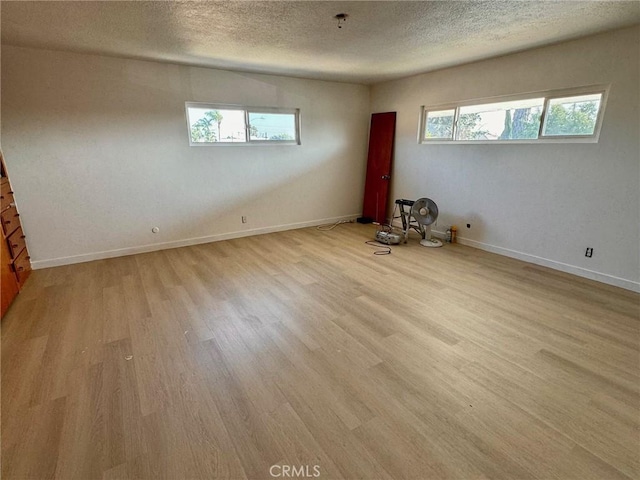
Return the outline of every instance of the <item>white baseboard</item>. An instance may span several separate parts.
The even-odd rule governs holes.
[[[169,242],[145,245],[59,258],[32,261],[32,269],[40,269],[136,254],[200,244],[269,233],[333,223],[339,221],[356,219],[361,214],[352,214],[343,216],[246,230],[180,240]],[[530,263],[543,266],[640,293],[640,282],[636,282],[533,255],[485,243],[462,237],[458,237],[458,243]],[[444,238],[445,232],[431,230],[434,237]],[[402,227],[395,221],[394,226]]]
[[[568,264],[529,254],[493,245],[462,237],[457,237],[458,243],[523,261],[534,264],[547,267],[567,273],[575,275],[618,287],[640,293],[640,282],[635,282],[630,280]],[[437,232],[433,231],[434,236],[443,236],[444,232]]]
[[[348,215],[302,222],[224,233],[207,236],[146,245],[91,253],[51,259],[31,261],[33,270],[86,262],[130,255],[200,244],[258,235],[315,226],[334,223],[338,221],[346,221],[355,220],[360,214]]]
[[[458,243],[523,261],[575,275],[618,287],[640,293],[640,283],[630,280],[568,264],[529,254],[518,251],[505,248],[458,236],[457,239]],[[432,229],[432,236],[439,238],[444,239],[447,232],[437,231]],[[393,224],[395,227],[402,228],[400,220],[394,220]]]

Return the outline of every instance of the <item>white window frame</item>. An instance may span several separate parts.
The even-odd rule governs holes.
[[[187,127],[187,132],[190,146],[245,146],[252,145],[256,146],[261,145],[301,145],[300,134],[300,109],[294,108],[266,107],[256,107],[234,104],[211,103],[199,102],[185,102],[185,115]],[[212,110],[236,110],[244,112],[245,134],[245,141],[231,142],[220,141],[216,142],[196,142],[192,141],[191,132],[191,127],[189,119],[189,108],[196,108]],[[289,114],[294,115],[295,121],[295,139],[291,140],[252,140],[250,137],[250,131],[249,114],[266,113]]]
[[[543,110],[541,114],[539,134],[538,138],[542,140],[552,140],[554,139],[562,141],[577,139],[581,138],[590,139],[595,138],[595,143],[598,140],[602,124],[602,119],[604,111],[604,106],[608,91],[608,87],[603,87],[599,90],[588,90],[579,92],[574,89],[570,94],[554,94],[546,97]],[[598,111],[594,128],[594,133],[589,135],[544,135],[543,133],[550,101],[560,98],[570,98],[574,96],[588,95],[586,94],[600,94],[601,96],[600,107]]]
[[[428,106],[421,106],[418,126],[417,139],[419,144],[458,144],[462,145],[477,144],[521,144],[544,143],[598,143],[608,96],[610,85],[588,85],[573,88],[532,92],[521,94],[491,97]],[[531,99],[533,98],[544,98],[543,107],[541,112],[538,138],[532,139],[492,140],[460,140],[456,139],[460,108],[469,106]],[[549,101],[555,99],[583,95],[588,94],[601,94],[602,96],[593,135],[570,135],[564,136],[552,135],[542,135],[543,127],[548,109]],[[433,138],[428,138],[425,134],[427,116],[428,112],[446,110],[455,110],[452,135],[451,139]]]
[[[421,113],[421,121],[420,125],[421,131],[418,133],[424,137],[422,141],[430,143],[435,142],[444,142],[449,143],[454,141],[457,122],[459,114],[459,105],[455,104],[448,104],[426,109],[423,105]],[[452,138],[448,139],[442,138],[430,138],[426,137],[427,116],[429,112],[436,111],[442,111],[445,110],[454,110],[454,115],[452,129]]]

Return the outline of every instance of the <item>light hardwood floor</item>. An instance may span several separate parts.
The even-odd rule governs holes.
[[[2,479],[158,479],[269,478],[272,465],[319,467],[321,478],[330,479],[609,479],[640,478],[639,296],[630,292],[459,245],[427,250],[412,239],[410,245],[394,247],[391,256],[373,256],[374,249],[362,243],[374,235],[371,226],[345,225],[328,232],[306,229],[36,271],[2,323]]]

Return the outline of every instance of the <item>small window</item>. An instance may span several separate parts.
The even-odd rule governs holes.
[[[186,102],[186,108],[189,138],[191,146],[202,145],[219,145],[261,143],[282,144],[300,144],[299,129],[299,109],[284,109],[265,107],[252,107]]]
[[[453,137],[453,130],[455,113],[455,109],[446,109],[448,110],[425,111],[425,115],[426,119],[424,123],[425,125],[424,140],[451,140]]]
[[[249,112],[250,141],[278,142],[296,142],[296,117],[295,113],[277,113]]]
[[[602,92],[597,94],[581,95],[566,97],[549,99],[542,134],[542,136],[592,136],[595,134],[602,97]]]
[[[188,111],[191,141],[193,143],[211,143],[224,142],[228,143],[241,142],[246,142],[245,115],[244,110],[201,107],[190,107]]]

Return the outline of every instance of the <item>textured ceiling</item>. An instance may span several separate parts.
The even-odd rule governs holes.
[[[1,5],[2,44],[112,55],[237,70],[362,83],[372,83],[513,52],[612,29],[640,23],[640,2],[596,1],[362,1],[340,2],[308,1],[217,1],[39,2],[2,0]],[[334,15],[344,12],[350,16],[339,30]]]

